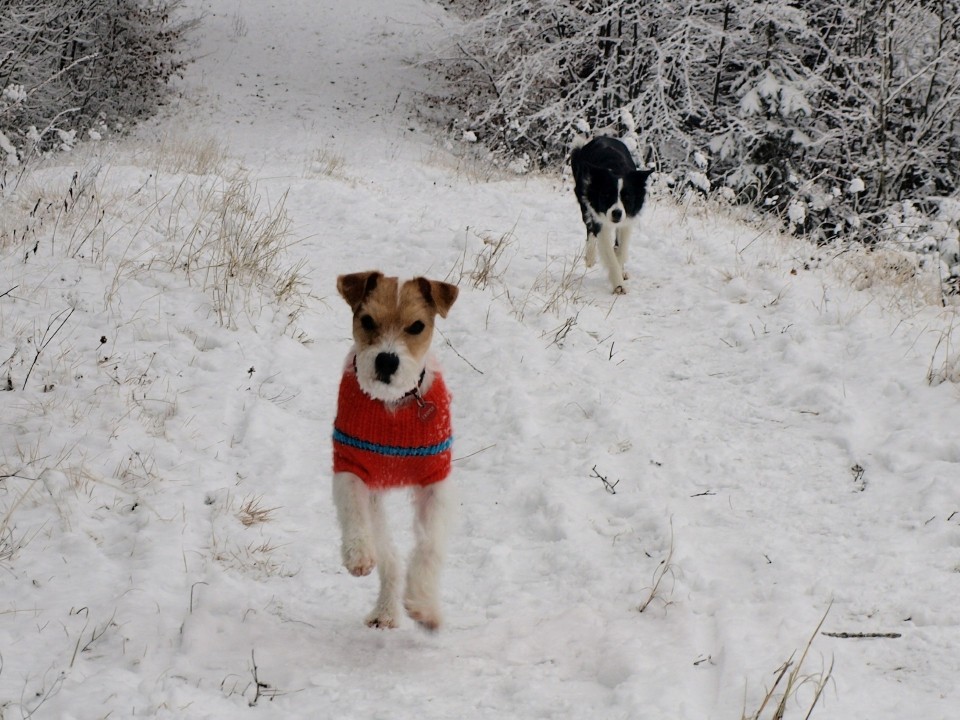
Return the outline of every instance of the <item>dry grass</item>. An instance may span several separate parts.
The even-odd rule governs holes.
[[[266,508],[262,507],[263,496],[252,496],[244,499],[237,513],[240,523],[247,527],[272,521],[274,512],[280,508],[276,507]]]
[[[494,181],[512,178],[517,176],[506,172],[484,148],[477,144],[451,145],[446,149],[434,148],[424,153],[421,159],[423,163],[452,171],[458,180],[465,180],[472,184],[484,184]]]
[[[832,675],[833,663],[817,672],[808,672],[803,668],[814,640],[819,633],[830,610],[829,606],[808,640],[798,659],[795,651],[775,672],[775,679],[772,686],[766,692],[756,712],[748,713],[745,709],[741,720],[784,720],[790,705],[796,706],[804,719],[808,720],[819,702]],[[802,690],[806,691],[803,700],[799,696]]]
[[[585,305],[591,304],[583,294],[584,271],[580,269],[584,254],[585,247],[581,246],[576,255],[571,258],[565,255],[560,258],[548,259],[544,269],[539,273],[527,295],[516,312],[521,319],[525,314],[530,303],[535,300],[538,306],[537,312],[543,314],[552,314],[558,316],[568,313],[570,306],[581,308]],[[559,270],[555,269],[559,264]]]
[[[960,327],[960,308],[953,307],[947,310],[944,320],[944,326],[940,333],[931,358],[927,374],[927,381],[932,387],[945,382],[960,383],[960,350],[955,335]]]
[[[240,314],[257,315],[265,299],[270,299],[289,307],[288,317],[292,323],[303,309],[306,283],[303,274],[304,262],[287,264],[287,254],[292,244],[289,231],[290,221],[285,211],[286,193],[274,204],[266,206],[256,187],[244,173],[237,173],[221,184],[215,181],[205,182],[194,188],[181,187],[175,195],[168,226],[177,239],[168,262],[170,268],[184,271],[191,283],[196,283],[212,297],[217,320],[223,327],[235,327]],[[181,224],[182,213],[189,215],[187,221]]]
[[[283,196],[270,203],[242,172],[223,178],[208,175],[227,167],[224,149],[217,141],[171,138],[136,161],[136,167],[107,165],[90,156],[74,171],[39,163],[6,183],[0,196],[0,251],[13,279],[0,288],[0,388],[11,427],[19,427],[22,419],[51,418],[52,432],[6,435],[0,445],[0,567],[17,561],[45,517],[57,518],[64,528],[77,522],[76,514],[95,494],[104,507],[147,505],[142,498],[164,473],[153,458],[130,452],[89,457],[78,441],[93,416],[99,418],[113,438],[120,437],[132,424],[155,437],[166,437],[170,419],[177,416],[180,382],[151,368],[155,354],[138,345],[142,328],[151,326],[147,336],[154,342],[152,317],[162,307],[164,287],[183,285],[182,276],[207,295],[215,321],[234,328],[245,315],[257,320],[263,310],[292,326],[305,304],[303,265],[288,258],[292,242]],[[244,538],[217,549],[229,563],[270,574],[288,574],[270,540]],[[276,513],[257,498],[249,498],[237,511],[236,528],[263,527]],[[131,305],[123,290],[128,281],[158,288],[152,305]],[[77,279],[97,273],[104,277],[103,305],[85,290],[66,292]],[[57,392],[68,384],[97,387],[85,396]],[[86,332],[92,315],[103,315],[103,331]],[[157,178],[157,172],[183,174],[182,178]],[[111,166],[119,177],[135,179],[123,182],[108,176]]]
[[[672,580],[676,574],[676,570],[673,561],[675,542],[674,530],[671,519],[670,528],[670,543],[665,557],[658,565],[653,575],[652,583],[647,596],[640,604],[637,609],[642,614],[656,599],[665,606],[670,604],[669,600],[664,597],[663,592],[663,580],[669,576]]]
[[[346,164],[345,156],[325,146],[315,149],[308,157],[303,177],[328,177],[342,179],[347,179],[344,171]]]
[[[89,251],[87,241],[103,220],[105,212],[102,185],[104,170],[98,161],[94,160],[84,164],[73,173],[68,183],[60,179],[51,181],[48,177],[30,173],[21,177],[13,190],[7,195],[0,194],[0,249],[17,248],[20,260],[27,263],[40,252],[74,258]]]
[[[167,135],[154,151],[156,171],[158,177],[162,174],[185,174],[202,176],[222,174],[227,171],[228,159],[226,147],[222,141],[213,136],[192,137],[184,134]]]
[[[467,279],[473,288],[483,290],[495,283],[502,284],[504,275],[509,267],[509,262],[502,264],[506,252],[515,242],[514,228],[498,237],[487,233],[477,233],[468,227],[463,250],[457,264],[447,275],[446,280],[460,286]],[[481,241],[482,245],[473,258],[473,267],[469,271],[467,267],[468,247],[471,235]]]
[[[279,551],[282,547],[263,535],[263,526],[274,519],[274,513],[280,508],[274,507],[263,507],[263,496],[248,496],[237,503],[231,493],[224,493],[219,499],[209,501],[213,506],[211,548],[212,556],[226,567],[258,578],[275,577],[291,577],[298,572],[287,567]]]
[[[880,247],[868,249],[860,245],[851,243],[842,251],[836,254],[834,263],[845,283],[859,291],[876,287],[892,290],[899,296],[910,300],[917,298],[927,304],[939,303],[941,295],[939,287],[939,279],[935,278],[922,268],[916,256],[905,253],[897,247],[891,248]]]

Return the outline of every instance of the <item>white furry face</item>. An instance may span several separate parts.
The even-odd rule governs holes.
[[[356,356],[357,378],[362,390],[370,397],[388,402],[400,400],[409,392],[418,386],[424,367],[424,358],[413,355],[401,338],[391,335],[365,347],[357,347]],[[397,367],[388,375],[377,368],[391,367],[395,361]]]
[[[388,402],[399,400],[419,386],[431,342],[435,315],[444,316],[458,295],[458,289],[454,286],[421,278],[400,282],[396,277],[384,277],[379,271],[340,276],[337,288],[354,310],[353,330],[358,383],[363,391],[372,398]]]

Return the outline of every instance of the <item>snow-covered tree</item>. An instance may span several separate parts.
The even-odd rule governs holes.
[[[186,62],[179,53],[182,37],[192,23],[174,17],[181,0],[0,0],[0,148],[3,152],[0,162],[15,164],[32,151],[71,146],[80,137],[94,136],[154,112],[167,93],[166,83]]]
[[[792,225],[825,238],[853,233],[875,240],[888,224],[890,207],[907,200],[935,215],[943,198],[955,196],[960,182],[960,0],[767,0],[503,0],[454,0],[453,7],[469,18],[456,59],[445,66],[455,80],[452,99],[464,127],[489,144],[511,154],[525,154],[550,166],[561,162],[578,127],[620,133],[623,109],[635,120],[638,159],[666,171],[705,172],[711,186],[783,213]]]

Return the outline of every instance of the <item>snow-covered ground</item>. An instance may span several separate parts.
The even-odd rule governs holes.
[[[894,256],[815,251],[711,204],[654,198],[634,246],[629,295],[611,296],[601,267],[586,272],[579,257],[584,233],[569,182],[558,176],[502,177],[418,126],[410,110],[429,80],[414,60],[444,49],[455,23],[423,0],[190,1],[205,17],[180,101],[126,142],[93,144],[35,171],[4,199],[0,253],[0,493],[0,718],[607,718],[734,719],[755,714],[783,662],[813,639],[785,717],[805,717],[818,679],[834,668],[812,718],[957,718],[960,696],[960,393],[955,382],[928,383],[929,373],[958,375],[957,315],[927,300],[937,279],[903,273]],[[442,585],[447,625],[435,636],[406,621],[398,631],[373,631],[362,624],[376,594],[376,578],[354,579],[341,568],[329,483],[331,424],[341,363],[350,346],[350,312],[334,290],[336,274],[372,268],[460,282],[461,294],[435,341],[454,399],[459,516]],[[224,273],[222,250],[234,237],[268,237],[288,247]],[[409,508],[401,495],[390,504],[401,544],[409,546]]]

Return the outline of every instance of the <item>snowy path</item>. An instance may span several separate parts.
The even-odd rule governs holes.
[[[116,330],[149,371],[154,433],[124,423],[106,439],[77,427],[55,431],[64,442],[86,436],[89,465],[100,467],[121,450],[151,464],[123,476],[126,495],[149,507],[120,506],[104,482],[78,495],[64,478],[58,520],[25,546],[18,566],[42,569],[43,583],[16,568],[10,603],[47,631],[5,625],[0,700],[38,687],[37,674],[66,673],[42,708],[54,717],[234,718],[249,711],[276,718],[734,718],[756,708],[779,665],[804,644],[831,603],[827,632],[900,633],[899,639],[815,639],[808,672],[835,661],[833,681],[813,717],[956,718],[960,669],[960,446],[950,429],[960,426],[957,388],[924,382],[944,321],[936,308],[898,308],[882,289],[854,292],[827,269],[805,270],[801,246],[707,208],[656,200],[634,245],[630,294],[614,300],[599,269],[570,268],[584,234],[569,184],[556,177],[483,181],[407,120],[406,107],[426,80],[409,58],[444,43],[443,13],[416,0],[378,2],[195,0],[205,15],[200,52],[175,113],[143,130],[140,138],[215,137],[245,168],[268,203],[283,197],[312,286],[307,313],[296,322],[310,342],[297,342],[270,308],[236,331],[213,326],[187,287],[127,283],[130,301],[115,310]],[[444,581],[447,628],[427,637],[408,622],[395,632],[369,631],[361,621],[374,599],[376,580],[351,578],[339,567],[338,534],[329,495],[329,438],[339,367],[349,347],[349,311],[333,290],[336,274],[374,267],[402,275],[463,276],[462,293],[435,342],[454,394],[460,516]],[[469,276],[485,239],[508,243],[487,288],[473,287]],[[112,631],[73,662],[72,641],[113,617]],[[268,522],[242,527],[237,509],[252,498],[273,511]],[[23,524],[50,522],[39,502],[16,511]],[[638,613],[665,561],[668,569],[647,611]],[[408,510],[399,496],[390,510],[405,530]],[[547,307],[562,282],[572,283],[555,307]],[[103,333],[91,310],[84,334]],[[99,289],[80,284],[77,293],[93,300]],[[178,180],[160,178],[158,196]],[[618,484],[611,494],[594,472]]]

